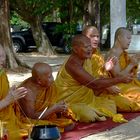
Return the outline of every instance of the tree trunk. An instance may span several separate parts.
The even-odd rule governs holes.
[[[83,21],[83,26],[89,25],[90,24],[89,22],[90,16],[89,18],[89,13],[88,8],[89,0],[85,0],[84,8]]]
[[[98,29],[100,32],[100,13],[99,0],[86,0],[85,3],[84,8],[84,12],[85,10],[83,19],[84,21],[84,25],[95,25]]]
[[[6,53],[7,59],[7,65],[8,67],[13,69],[18,67],[18,65],[14,56],[12,45],[11,40],[10,32],[9,17],[9,1],[7,0],[1,0],[0,9],[0,45],[3,46]]]
[[[21,16],[24,21],[28,22],[31,26],[34,39],[39,52],[46,53],[44,54],[50,55],[54,54],[54,50],[52,48],[51,43],[49,43],[49,39],[48,38],[44,32],[42,28],[41,23],[42,19],[46,16],[44,14],[40,15],[40,16],[32,14],[28,14],[31,13],[33,13],[33,9],[35,9],[29,6],[25,4],[28,4],[24,1],[16,0],[15,1],[10,3],[12,8]],[[25,9],[26,7],[26,11]]]
[[[0,44],[4,49],[6,53],[6,63],[8,68],[14,69],[18,67],[19,65],[24,66],[28,68],[31,68],[19,60],[15,53],[14,53],[12,45],[10,30],[9,17],[9,1],[7,0],[1,0],[0,3]]]
[[[33,35],[33,36],[35,40],[35,42],[39,52],[47,54],[48,56],[53,55],[55,51],[51,49],[53,48],[47,36],[43,30],[42,27],[41,22],[39,17],[38,17],[32,22],[30,22]]]
[[[100,33],[100,5],[99,0],[95,0],[95,19],[96,23],[95,21],[97,27]]]

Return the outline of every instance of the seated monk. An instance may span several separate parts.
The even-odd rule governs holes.
[[[108,76],[107,71],[110,71],[115,64],[116,62],[116,57],[114,57],[114,56],[110,58],[105,62],[104,56],[101,53],[99,49],[99,33],[96,27],[94,26],[92,26],[88,25],[87,27],[86,25],[82,32],[82,34],[87,36],[91,41],[91,46],[93,49],[92,54],[92,58],[91,58],[93,62],[93,63],[97,63],[98,65],[97,67],[95,64],[94,69],[94,77],[105,76],[105,75]]]
[[[99,40],[99,34],[97,28],[93,26],[88,26],[83,30],[83,34],[89,37],[91,41],[92,46],[95,51],[93,51],[93,54],[91,59],[93,70],[93,76],[95,77],[99,77],[103,76],[105,77],[110,76],[110,72],[117,66],[117,61],[115,61],[116,64],[112,66],[111,65],[113,64],[107,63],[105,65],[102,55],[95,50],[96,49],[98,48]],[[118,86],[112,86],[107,88],[106,88],[104,92],[100,93],[100,95],[98,96],[106,97],[110,99],[114,100],[117,106],[117,111],[122,112],[133,112],[138,111],[140,110],[140,106],[138,102],[139,100],[139,96],[133,96],[133,98],[130,98],[131,96],[128,98],[128,93],[127,91],[127,96],[124,97],[123,95],[125,92]],[[118,57],[114,54],[113,54],[109,56],[112,58],[114,57],[116,58]],[[109,71],[104,68],[103,67],[103,66],[108,67],[109,64]],[[139,88],[137,88],[137,92],[139,92]],[[125,85],[130,85],[131,83],[129,84],[122,84]],[[128,74],[130,73],[126,73],[126,75]],[[117,50],[113,51],[116,52],[116,51]],[[129,89],[132,90],[132,89],[133,88]],[[133,74],[134,76],[134,73]]]
[[[44,63],[37,63],[33,66],[32,71],[32,76],[22,82],[20,86],[22,86],[26,88],[27,90],[27,95],[23,98],[18,101],[20,106],[20,117],[22,122],[25,123],[29,124],[30,127],[32,127],[32,125],[56,125],[61,129],[59,130],[63,131],[70,128],[73,124],[73,122],[71,119],[67,119],[66,113],[70,113],[67,111],[69,111],[68,107],[66,103],[62,101],[63,102],[56,103],[57,96],[57,92],[53,80],[51,67],[48,64]],[[43,111],[46,110],[45,112]],[[44,112],[43,114],[41,113]]]
[[[129,30],[128,31],[125,27],[121,27],[119,28],[118,28],[115,34],[115,37],[114,44],[110,51],[109,52],[108,57],[114,56],[118,58],[118,60],[110,72],[111,76],[112,77],[116,77],[129,74],[133,74],[135,78],[129,83],[127,84],[122,83],[117,85],[119,87],[122,94],[122,96],[123,96],[129,99],[131,101],[136,103],[134,104],[131,103],[131,105],[128,110],[126,109],[120,110],[123,111],[130,111],[128,112],[140,111],[140,83],[138,79],[137,78],[137,74],[138,62],[137,57],[138,56],[134,55],[130,57],[126,51],[128,48],[130,44],[131,40],[131,34]]]
[[[108,56],[110,57],[111,56],[116,56],[118,59],[118,61],[117,61],[115,66],[114,67],[111,71],[111,75],[114,77],[128,74],[131,73],[133,73],[135,75],[135,79],[131,82],[133,83],[139,86],[140,86],[140,82],[137,80],[137,76],[136,73],[137,75],[138,62],[137,55],[134,55],[130,57],[126,51],[129,47],[131,40],[131,32],[124,27],[119,27],[121,28],[118,28],[115,34],[115,39],[114,44],[110,51],[109,52]]]
[[[55,82],[56,82],[57,89],[59,93],[59,99],[57,100],[65,100],[71,107],[76,116],[79,121],[89,122],[97,120],[103,120],[102,116],[112,117],[114,121],[121,122],[127,121],[123,119],[122,115],[118,114],[116,114],[116,105],[114,101],[107,98],[95,96],[96,91],[101,91],[111,86],[121,82],[126,83],[130,82],[133,78],[132,75],[128,74],[127,76],[123,76],[115,78],[94,78],[92,74],[93,74],[93,69],[91,61],[92,54],[92,50],[91,43],[90,39],[84,35],[80,34],[75,36],[72,41],[72,53],[68,59],[62,66],[58,74]]]
[[[91,45],[93,49],[92,55],[91,59],[93,68],[93,75],[96,79],[97,78],[104,76],[102,77],[108,77],[109,71],[113,68],[116,63],[116,59],[117,60],[115,56],[110,57],[105,63],[105,61],[104,57],[99,50],[99,34],[98,30],[95,26],[91,26],[89,25],[87,26],[83,29],[82,34],[86,35],[91,41]],[[107,91],[113,93],[111,92],[116,93],[120,92],[120,91],[117,86],[113,86],[106,88]]]
[[[8,139],[13,140],[18,140],[20,139],[19,132],[19,126],[17,125],[19,121],[15,114],[14,109],[14,103],[19,99],[25,96],[27,91],[26,88],[22,87],[21,88],[17,88],[14,86],[9,89],[9,84],[7,76],[4,68],[6,59],[6,57],[4,49],[0,45],[0,123],[1,121],[0,126],[1,133],[5,132],[8,133]],[[3,138],[0,138],[1,139]]]

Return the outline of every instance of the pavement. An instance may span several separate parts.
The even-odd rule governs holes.
[[[105,131],[97,134],[91,135],[87,137],[80,139],[83,140],[140,140],[140,117],[138,117],[132,120],[127,123],[125,123],[110,130]]]

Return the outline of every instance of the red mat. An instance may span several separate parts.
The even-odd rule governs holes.
[[[89,123],[80,123],[76,126],[74,130],[67,132],[64,133],[60,136],[62,136],[61,140],[81,140],[79,139],[93,134],[94,134],[108,130],[109,130],[117,126],[121,125],[121,123],[114,123],[111,119],[107,119],[107,120],[103,122]],[[140,116],[140,113],[123,113],[124,117],[128,120],[131,120],[137,117],[138,116]]]

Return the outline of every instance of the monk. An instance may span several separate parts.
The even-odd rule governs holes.
[[[20,106],[21,111],[20,116],[22,122],[27,123],[32,127],[34,125],[57,125],[60,129],[62,131],[66,130],[71,127],[73,123],[71,119],[67,119],[66,113],[68,112],[69,114],[69,110],[68,107],[66,103],[62,101],[63,102],[56,103],[57,96],[57,92],[55,86],[55,84],[53,80],[51,67],[48,64],[44,63],[37,63],[33,66],[32,71],[32,76],[21,83],[20,87],[21,86],[25,87],[27,90],[27,96],[26,96],[18,101]]]
[[[112,76],[125,75],[129,73],[133,73],[135,76],[136,77],[137,72],[138,64],[138,60],[136,55],[134,55],[130,57],[126,51],[128,49],[131,42],[131,32],[124,27],[119,27],[121,28],[118,28],[115,34],[115,39],[114,44],[109,53],[109,56],[115,55],[118,59],[117,63],[116,64],[112,70],[111,71]],[[135,80],[137,79],[135,78],[133,82],[136,84],[138,83],[138,85],[140,84],[139,81]]]
[[[93,68],[93,76],[95,77],[99,77],[103,76],[106,77],[110,76],[110,71],[112,74],[112,72],[117,65],[118,61],[114,62],[117,63],[111,67],[109,66],[110,68],[109,71],[103,67],[106,66],[108,67],[109,62],[108,65],[107,63],[106,65],[104,59],[101,54],[98,50],[97,50],[99,42],[99,34],[97,28],[93,26],[88,26],[83,30],[83,34],[90,38],[93,49],[94,49],[91,60]],[[127,94],[127,96],[122,95],[126,92],[126,89],[123,90],[117,85],[106,88],[102,93],[101,92],[99,96],[106,97],[110,99],[114,100],[117,107],[117,111],[120,112],[135,112],[140,110],[139,100],[139,96],[134,96],[133,94],[133,97],[131,96],[128,97],[129,94]],[[109,58],[115,57],[116,59],[117,57],[114,52],[114,54],[110,55]],[[129,73],[124,72],[122,75],[117,75],[119,76],[123,76],[124,74],[125,73],[125,75],[130,74],[130,73]],[[124,85],[127,85],[129,88],[129,85],[132,83],[126,84],[121,83]],[[128,93],[132,91],[132,87],[129,92]],[[115,53],[118,50],[114,50]],[[137,91],[138,92],[140,92],[138,88]],[[124,44],[124,40],[123,43],[121,44]],[[130,42],[127,43],[130,44]],[[135,75],[132,73],[131,74]],[[129,36],[128,38],[130,38]]]
[[[99,34],[98,29],[94,26],[89,25],[87,26],[83,29],[82,34],[86,35],[91,41],[91,45],[93,49],[92,57],[91,60],[93,64],[93,76],[97,78],[98,77],[102,77],[100,76],[107,77],[108,77],[109,71],[113,68],[116,63],[117,60],[115,56],[110,57],[110,59],[108,56],[108,60],[105,60],[104,56],[101,54],[99,46]],[[119,88],[116,86],[113,86],[106,88],[107,91],[113,93],[111,92],[116,93],[120,92]]]
[[[6,130],[6,131],[8,134],[8,138],[11,140],[19,140],[20,138],[19,133],[19,129],[18,125],[17,125],[19,121],[17,117],[16,116],[14,109],[15,102],[19,99],[24,97],[26,95],[27,91],[27,89],[23,87],[17,88],[14,86],[10,88],[9,89],[9,84],[8,80],[4,67],[5,67],[6,57],[5,52],[2,46],[0,46],[0,118],[1,124],[0,129],[2,130]]]
[[[91,43],[90,39],[84,35],[80,34],[75,36],[72,41],[72,53],[68,59],[63,65],[58,74],[56,80],[57,89],[59,93],[59,100],[64,100],[71,105],[71,107],[76,116],[79,121],[88,122],[93,122],[96,120],[102,121],[106,119],[102,118],[105,116],[110,117],[112,117],[114,121],[119,122],[123,122],[125,121],[121,115],[119,114],[115,114],[117,113],[116,106],[114,101],[107,98],[102,97],[98,97],[95,95],[97,91],[100,92],[106,88],[121,82],[126,83],[130,82],[132,79],[132,75],[128,74],[127,76],[123,76],[115,78],[99,78],[93,77],[93,69],[91,61],[92,54],[92,50]]]
[[[123,94],[124,97],[126,97],[132,101],[136,101],[134,102],[138,104],[138,107],[134,106],[134,105],[130,107],[129,111],[133,112],[136,111],[140,111],[140,83],[138,79],[137,78],[137,74],[138,62],[137,57],[138,56],[134,55],[130,57],[126,51],[129,47],[131,40],[131,32],[124,27],[121,27],[116,30],[114,44],[110,51],[108,55],[109,57],[114,56],[116,56],[118,59],[115,66],[114,67],[110,72],[112,77],[116,77],[118,76],[130,74],[130,73],[134,75],[135,78],[128,84],[124,84],[122,83],[117,85],[120,89]]]

